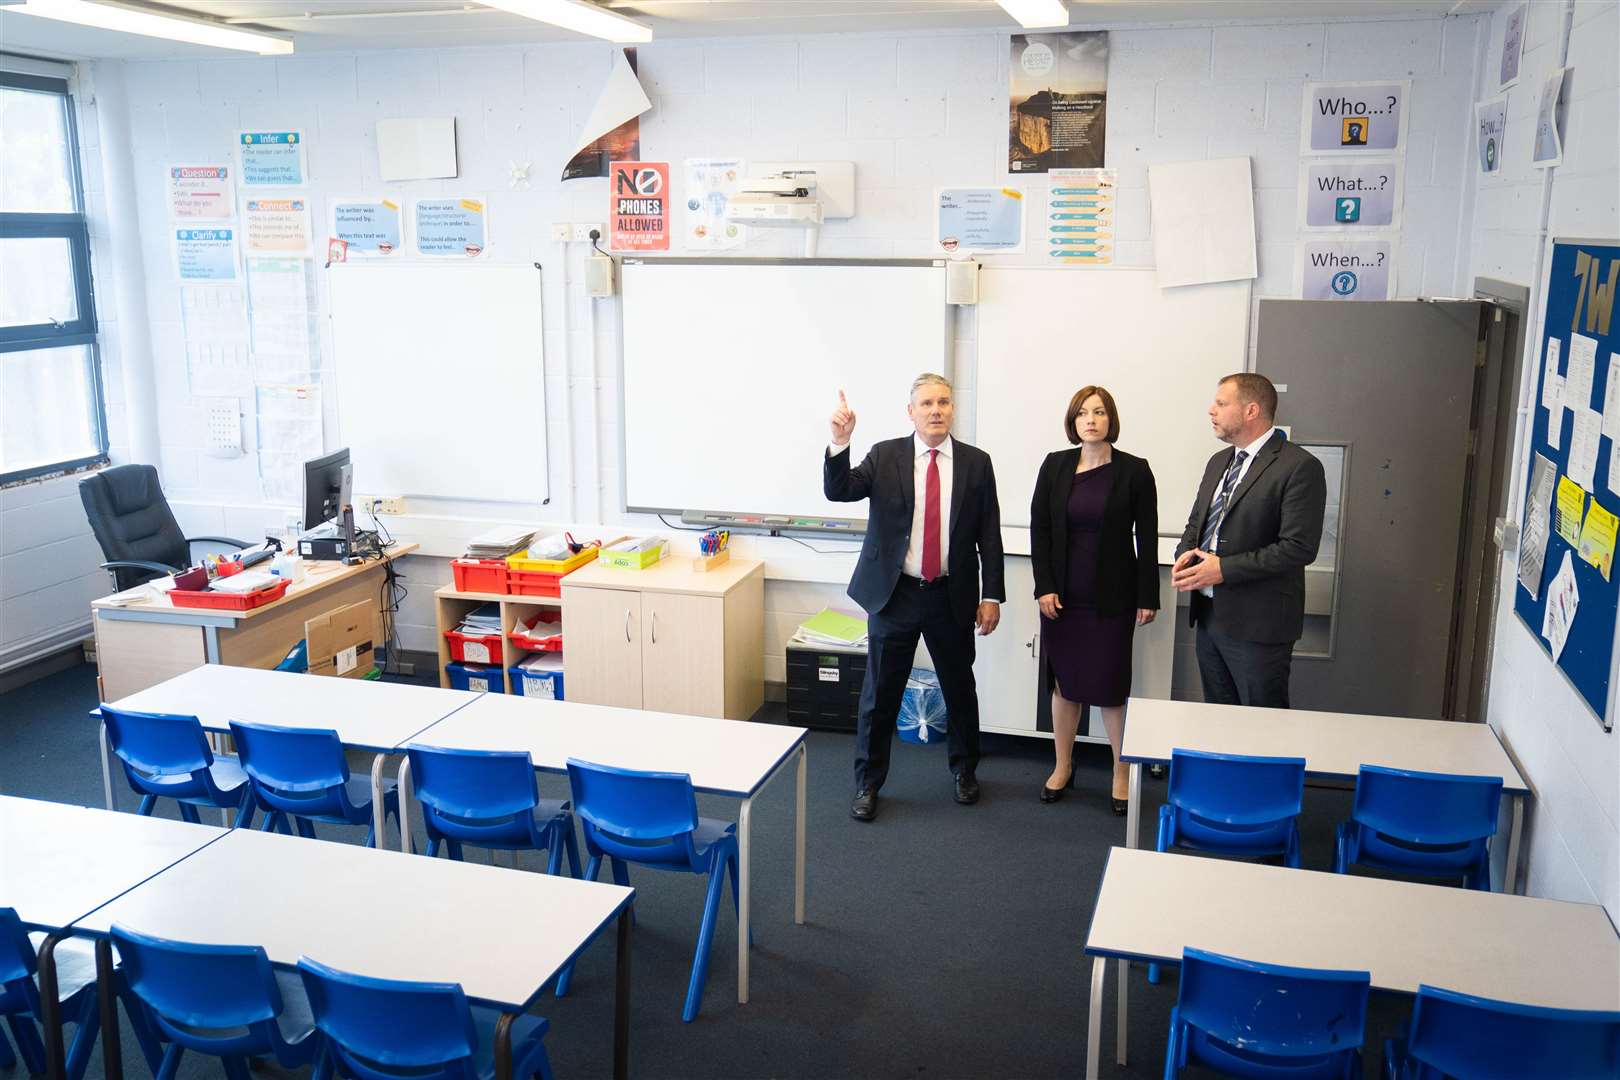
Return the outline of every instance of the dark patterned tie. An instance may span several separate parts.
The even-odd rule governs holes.
[[[937,461],[938,449],[931,449],[925,484],[924,532],[921,565],[921,575],[924,581],[931,581],[939,576],[941,567],[940,548],[940,477]]]
[[[1248,456],[1246,450],[1238,450],[1224,477],[1215,497],[1210,506],[1199,546],[1200,550],[1208,552],[1223,521],[1231,495],[1242,469],[1243,463]]]

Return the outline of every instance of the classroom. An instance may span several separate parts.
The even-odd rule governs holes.
[[[0,1080],[153,1077],[815,1078],[1453,1077],[1462,1080],[1620,1077],[1620,575],[1620,0],[0,0],[0,1017]]]

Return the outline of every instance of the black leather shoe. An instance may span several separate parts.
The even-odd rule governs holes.
[[[964,772],[956,775],[954,797],[957,804],[970,805],[978,801],[980,794],[980,789],[974,773]]]
[[[1111,804],[1113,813],[1118,816],[1126,816],[1128,811],[1128,800],[1115,798],[1111,798]]]
[[[875,819],[877,799],[876,791],[864,788],[858,790],[852,802],[850,812],[852,817],[858,821],[869,822]]]
[[[1063,797],[1065,790],[1074,787],[1074,773],[1072,769],[1068,781],[1059,788],[1049,788],[1043,784],[1039,800],[1044,803],[1052,803],[1058,801]]]

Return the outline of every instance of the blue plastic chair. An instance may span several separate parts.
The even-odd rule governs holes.
[[[1174,1080],[1188,1064],[1204,1065],[1227,1076],[1272,1080],[1354,1079],[1362,1075],[1360,1049],[1363,1041],[1370,980],[1368,972],[1303,969],[1253,962],[1192,948],[1184,950],[1177,1006],[1172,1011],[1164,1074],[1165,1080]]]
[[[17,1046],[16,1055],[5,1037],[0,1034],[0,1070],[14,1067],[19,1053],[29,1074],[39,1075],[46,1073],[46,1051],[35,1022],[43,1020],[42,1003],[38,993],[36,948],[13,908],[0,908],[0,1015],[5,1017]],[[76,1024],[76,1032],[67,1052],[65,1071],[68,1080],[82,1080],[100,1031],[93,943],[83,937],[62,938],[54,952],[62,1025]],[[134,1031],[150,1066],[155,1070],[162,1056],[158,1044],[119,972],[117,990],[130,1014]]]
[[[1384,1076],[1389,1080],[1518,1080],[1534,1076],[1557,1077],[1561,1080],[1611,1080],[1620,1074],[1620,1011],[1563,1010],[1497,1001],[1424,985],[1419,987],[1406,1039],[1390,1039],[1385,1046]]]
[[[241,766],[250,780],[254,802],[266,815],[262,830],[278,828],[291,835],[295,823],[299,835],[314,838],[314,822],[368,826],[363,846],[374,847],[376,842],[370,778],[352,778],[337,732],[327,729],[278,727],[231,721],[230,726],[239,754]],[[398,818],[398,797],[393,780],[384,781],[384,815]]]
[[[494,1075],[494,1034],[500,1013],[490,1008],[470,1005],[459,984],[390,981],[342,972],[304,957],[298,965],[313,1015],[328,1048],[315,1069],[313,1080],[326,1080],[334,1072],[360,1080],[486,1080]],[[513,1077],[552,1079],[543,1040],[549,1025],[546,1019],[528,1014],[518,1015],[511,1028]]]
[[[492,752],[441,748],[412,744],[407,750],[416,797],[421,804],[428,841],[426,855],[434,858],[443,842],[451,859],[462,860],[462,844],[501,850],[548,850],[548,873],[557,875],[565,849],[572,877],[580,877],[580,863],[570,804],[565,800],[540,800],[532,760],[528,752]]]
[[[1359,770],[1351,819],[1338,824],[1334,871],[1343,874],[1354,864],[1423,876],[1462,876],[1467,888],[1490,891],[1489,840],[1496,834],[1503,783],[1500,777],[1448,775],[1364,765]]]
[[[314,1062],[320,1044],[297,973],[275,973],[264,950],[258,946],[198,944],[174,941],[140,933],[115,923],[109,931],[123,962],[129,986],[170,1045],[157,1069],[155,1080],[173,1080],[185,1050],[221,1057],[228,1080],[250,1080],[248,1058],[270,1054],[284,1067],[293,1068]]]
[[[137,813],[150,816],[158,797],[176,798],[182,819],[198,824],[197,806],[239,811],[238,825],[251,823],[253,810],[248,781],[235,756],[214,757],[197,717],[123,710],[104,705],[99,706],[111,750],[120,760],[131,788],[142,797]]]
[[[1162,853],[1177,847],[1244,856],[1282,855],[1285,866],[1299,868],[1301,861],[1297,818],[1302,808],[1305,762],[1303,758],[1258,757],[1173,749],[1166,804],[1160,808],[1156,849]],[[1149,982],[1159,982],[1160,965],[1149,964]]]
[[[575,808],[582,821],[589,860],[585,878],[594,881],[604,858],[609,859],[614,883],[629,885],[628,862],[661,870],[707,875],[709,879],[703,916],[682,1017],[688,1024],[697,1016],[707,975],[723,880],[729,871],[734,912],[738,901],[738,846],[735,824],[698,816],[693,786],[688,774],[645,772],[598,765],[570,758],[567,765]],[[557,996],[565,994],[572,972],[569,968],[559,978]]]

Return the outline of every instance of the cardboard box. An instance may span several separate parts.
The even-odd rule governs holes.
[[[376,599],[369,599],[334,609],[305,622],[309,674],[363,679],[374,667],[374,649],[379,633],[379,613]]]

